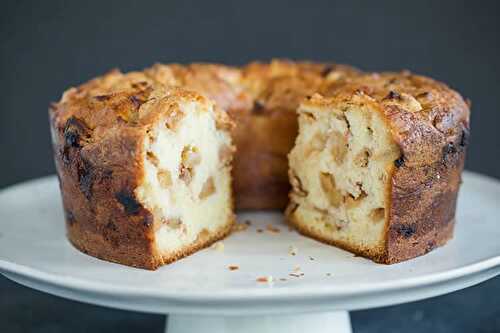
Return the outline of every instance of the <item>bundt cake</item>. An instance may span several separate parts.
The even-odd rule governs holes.
[[[238,209],[286,209],[287,220],[305,235],[349,250],[379,262],[393,263],[420,255],[444,243],[452,234],[456,201],[467,141],[469,108],[460,96],[442,83],[408,73],[369,74],[344,65],[275,60],[269,63],[252,63],[241,68],[210,64],[158,64],[143,71],[124,74],[116,70],[65,92],[61,101],[51,106],[50,115],[55,158],[66,215],[68,237],[77,248],[96,257],[141,268],[154,269],[210,244],[228,233],[233,220],[232,192]]]

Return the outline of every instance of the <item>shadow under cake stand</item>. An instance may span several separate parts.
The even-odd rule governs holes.
[[[115,308],[154,313],[168,314],[166,329],[168,333],[213,332],[333,332],[346,333],[352,331],[347,311],[390,305],[419,300],[451,292],[477,284],[500,274],[500,230],[498,226],[500,213],[500,182],[466,171],[459,199],[455,236],[447,245],[419,258],[390,266],[377,264],[352,254],[301,236],[284,225],[282,214],[275,212],[242,213],[237,216],[240,223],[250,221],[248,228],[237,232],[223,241],[224,249],[208,248],[182,260],[152,272],[105,262],[81,253],[72,247],[66,239],[59,191],[56,177],[47,177],[14,186],[0,192],[0,272],[10,279],[28,287],[73,300]]]

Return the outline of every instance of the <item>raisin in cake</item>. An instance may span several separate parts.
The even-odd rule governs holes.
[[[443,244],[452,237],[456,202],[463,166],[469,126],[469,107],[460,96],[445,85],[424,77],[404,72],[400,73],[367,74],[354,77],[342,84],[324,84],[319,93],[304,101],[299,108],[299,134],[290,156],[290,181],[293,187],[286,213],[289,221],[303,234],[383,263],[394,263],[421,255]]]
[[[144,73],[136,72],[125,75],[115,71],[79,87],[70,89],[63,95],[62,100],[51,108],[50,113],[55,158],[63,199],[69,240],[81,251],[103,259],[141,268],[154,269],[209,245],[227,234],[234,220],[232,202],[230,170],[233,151],[230,135],[232,124],[227,115],[206,98],[196,93],[179,88],[168,88]]]

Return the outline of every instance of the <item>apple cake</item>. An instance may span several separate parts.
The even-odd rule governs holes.
[[[52,106],[50,113],[55,159],[62,194],[69,240],[80,250],[95,257],[140,268],[153,269],[187,255],[224,237],[230,230],[234,220],[230,170],[234,148],[229,134],[233,125],[228,116],[202,95],[179,88],[169,88],[156,82],[142,73],[123,74],[114,71],[77,88],[73,88],[65,92],[60,102]]]
[[[469,132],[469,106],[460,95],[442,83],[410,73],[365,73],[346,65],[274,60],[268,63],[255,62],[242,67],[208,64],[157,64],[144,70],[125,74],[115,70],[65,92],[49,110],[56,167],[60,182],[69,240],[81,251],[102,259],[142,268],[153,269],[201,249],[228,234],[234,219],[233,198],[237,209],[284,209],[288,221],[303,234],[383,263],[394,263],[421,255],[444,243],[452,236],[456,202]]]
[[[424,254],[443,244],[452,237],[456,202],[469,132],[469,107],[460,95],[443,84],[424,77],[403,72],[359,75],[340,85],[325,83],[318,93],[304,100],[298,109],[299,121],[299,133],[294,147],[289,156],[290,165],[289,176],[293,187],[286,213],[289,222],[303,234],[383,263],[395,263]]]
[[[290,187],[288,180],[288,161],[287,156],[294,144],[297,133],[297,119],[296,110],[303,98],[316,92],[325,81],[331,84],[343,82],[346,78],[359,72],[353,67],[331,63],[325,64],[306,62],[294,62],[286,60],[274,60],[268,63],[253,62],[241,68],[232,67],[223,65],[198,63],[188,65],[170,64],[166,65],[158,64],[144,71],[149,78],[162,84],[183,87],[197,92],[214,101],[222,109],[227,112],[237,125],[232,129],[232,136],[237,150],[234,158],[232,174],[236,208],[241,210],[270,209],[283,209],[287,206]]]

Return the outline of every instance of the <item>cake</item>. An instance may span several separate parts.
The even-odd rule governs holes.
[[[349,66],[330,63],[324,64],[305,62],[294,62],[282,60],[275,60],[268,63],[254,62],[242,68],[242,76],[241,83],[251,99],[251,108],[230,110],[230,114],[237,124],[233,135],[237,149],[234,164],[234,187],[236,199],[236,208],[241,209],[277,209],[284,210],[288,202],[288,194],[290,190],[288,179],[288,160],[287,156],[294,144],[297,133],[297,117],[296,110],[302,100],[316,92],[324,82],[337,83],[343,82],[347,77],[354,75],[359,71]]]
[[[241,68],[222,65],[198,63],[189,65],[169,64],[157,64],[144,71],[150,78],[162,84],[181,87],[195,91],[214,101],[222,109],[239,125],[233,128],[232,135],[237,150],[235,154],[232,173],[236,208],[240,210],[277,209],[283,210],[287,206],[290,187],[288,180],[288,161],[287,156],[294,144],[297,133],[297,120],[296,109],[303,98],[316,92],[325,81],[332,83],[343,82],[346,77],[359,73],[353,67],[331,63],[325,64],[306,62],[295,62],[284,60],[274,60],[268,63],[253,62]]]
[[[242,210],[285,209],[286,220],[301,233],[320,241],[337,246],[382,263],[394,263],[421,255],[444,243],[452,236],[456,202],[468,139],[469,107],[460,95],[442,83],[410,73],[365,73],[346,65],[274,60],[269,63],[256,62],[240,67],[211,64],[157,64],[144,70],[125,74],[115,70],[65,92],[49,111],[56,166],[62,193],[68,238],[81,251],[102,259],[151,270],[190,254],[219,240],[229,233],[234,220],[233,205]]]
[[[286,213],[288,221],[303,234],[326,243],[334,245],[381,263],[392,264],[424,254],[443,244],[452,237],[457,196],[460,183],[469,131],[469,107],[460,96],[445,85],[424,77],[404,72],[358,75],[342,85],[324,85],[318,93],[303,101],[298,110],[299,120],[299,134],[294,147],[289,156],[290,162],[289,178],[293,187]]]
[[[226,113],[217,108],[213,102],[199,94],[181,88],[162,86],[143,73],[132,73],[125,75],[116,70],[102,77],[66,92],[59,103],[53,105],[50,114],[56,166],[59,178],[65,212],[68,238],[82,252],[110,261],[146,269],[154,269],[209,245],[225,236],[230,230],[234,220],[230,170],[234,148],[230,136],[232,123]]]

